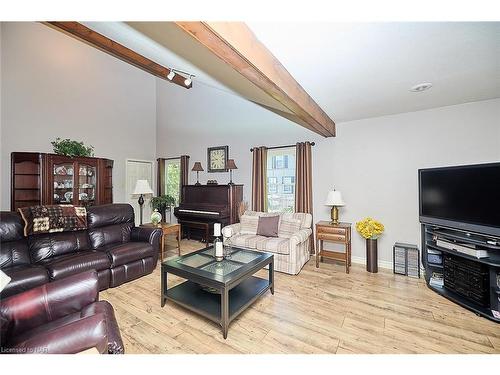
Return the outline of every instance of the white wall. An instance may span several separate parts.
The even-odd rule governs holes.
[[[115,163],[113,173],[115,202],[125,201],[125,158],[154,160],[156,153],[155,133],[156,129],[156,115],[155,80],[153,76],[64,34],[39,23],[3,23],[1,27],[1,92],[1,128],[1,180],[1,209],[10,209],[10,152],[18,151],[52,152],[51,141],[57,137],[74,139],[95,146],[95,156],[113,159]]]
[[[341,191],[348,206],[341,209],[341,219],[354,223],[367,215],[374,217],[385,223],[386,231],[379,241],[379,258],[381,265],[389,266],[392,261],[392,245],[397,241],[420,244],[420,231],[418,217],[417,169],[426,167],[500,161],[500,99],[472,103],[337,124],[337,137],[325,139],[290,123],[278,133],[273,128],[273,123],[269,124],[269,134],[260,130],[263,124],[258,124],[259,131],[254,131],[246,124],[253,118],[246,113],[246,106],[255,106],[250,103],[242,104],[240,98],[225,98],[224,117],[212,127],[211,109],[198,110],[204,95],[230,95],[214,90],[200,90],[199,94],[184,97],[185,106],[180,106],[169,87],[158,81],[157,91],[158,107],[157,150],[160,157],[168,157],[186,153],[191,156],[191,165],[196,161],[201,161],[205,169],[207,146],[229,145],[230,155],[235,161],[239,169],[234,173],[234,181],[245,185],[244,192],[245,200],[251,202],[251,147],[261,145],[283,145],[300,141],[313,140],[317,143],[313,150],[313,188],[315,221],[329,218],[329,208],[323,205],[329,188],[334,187]],[[360,261],[366,257],[364,241],[353,229],[353,257]],[[219,183],[228,183],[229,173],[209,174],[203,171],[199,180],[204,183],[208,179],[217,179]],[[191,130],[192,124],[201,122],[207,125],[197,133]],[[190,183],[195,182],[195,172],[191,172]],[[215,126],[231,130],[219,131]],[[188,112],[185,107],[193,107]]]

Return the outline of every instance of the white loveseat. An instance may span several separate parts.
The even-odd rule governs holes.
[[[230,239],[233,246],[237,247],[250,249],[274,254],[274,270],[290,274],[298,274],[304,265],[310,259],[310,237],[312,233],[312,215],[307,213],[268,213],[252,211],[246,211],[240,219],[240,223],[233,224],[223,228],[222,233],[226,238],[231,233]],[[275,216],[280,215],[278,237],[264,237],[257,234],[258,217],[263,216]]]

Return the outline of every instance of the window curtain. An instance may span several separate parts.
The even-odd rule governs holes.
[[[158,169],[157,190],[157,195],[160,196],[164,195],[166,193],[165,178],[165,168],[166,160],[163,158],[159,158],[157,159],[158,165]]]
[[[182,187],[189,184],[189,161],[190,157],[187,155],[182,155],[180,158],[180,200],[182,203],[183,199],[183,189]]]
[[[252,179],[252,209],[256,211],[267,212],[267,198],[266,193],[267,181],[267,148],[263,146],[253,148],[253,156]]]
[[[300,142],[296,144],[296,182],[295,205],[296,212],[300,212],[313,214],[312,182],[312,147],[310,142]],[[310,241],[310,252],[314,254],[314,240],[312,235]]]

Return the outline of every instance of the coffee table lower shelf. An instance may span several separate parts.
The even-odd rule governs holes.
[[[188,280],[180,284],[167,290],[166,295],[162,295],[167,301],[171,301],[176,303],[183,307],[201,315],[223,326],[224,323],[222,313],[221,294],[213,293],[208,292],[202,289],[200,285],[192,281]],[[229,309],[228,324],[263,294],[271,288],[269,281],[255,276],[250,276],[228,292],[229,296]]]

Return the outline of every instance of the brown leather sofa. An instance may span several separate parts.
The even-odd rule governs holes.
[[[123,344],[112,306],[106,301],[98,301],[98,276],[96,271],[86,271],[37,287],[2,300],[0,307],[0,353],[25,354],[76,353],[95,347],[99,353],[119,354],[124,353]]]
[[[4,298],[30,289],[37,286],[88,270],[96,270],[98,277],[100,290],[118,286],[152,272],[157,264],[161,233],[161,229],[135,227],[133,207],[128,204],[110,204],[87,208],[87,230],[33,235],[24,238],[23,231],[24,223],[19,214],[14,212],[0,212],[0,267],[12,280],[1,293],[0,297]]]

